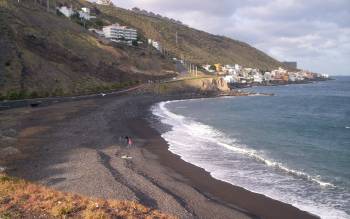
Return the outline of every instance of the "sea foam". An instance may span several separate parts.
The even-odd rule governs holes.
[[[192,139],[200,139],[209,142],[215,143],[228,149],[232,151],[252,158],[265,164],[270,167],[276,168],[294,176],[303,178],[304,179],[312,181],[323,187],[329,186],[332,187],[336,187],[332,183],[323,181],[306,173],[302,171],[292,169],[287,167],[281,163],[272,160],[262,156],[254,149],[250,149],[242,145],[237,144],[236,140],[228,137],[223,133],[216,129],[207,125],[191,120],[185,117],[171,112],[165,107],[167,103],[175,101],[167,101],[159,103],[158,107],[153,107],[153,114],[161,118],[164,123],[172,126],[175,128],[181,127],[181,129],[189,131],[187,133],[193,135],[191,136],[196,137]]]
[[[168,110],[166,105],[171,102],[180,102],[178,101],[169,101],[159,103],[152,108],[153,114],[157,116],[163,123],[171,126],[171,130],[161,135],[169,144],[169,150],[174,153],[179,155],[186,161],[194,164],[203,168],[210,173],[214,177],[233,184],[232,180],[226,177],[227,171],[218,169],[214,164],[210,164],[211,160],[207,160],[207,154],[200,154],[203,153],[211,153],[210,150],[219,150],[212,145],[215,145],[224,148],[232,152],[259,162],[270,168],[276,169],[294,177],[309,181],[321,187],[336,187],[332,183],[321,180],[318,176],[312,176],[308,173],[290,168],[283,164],[275,161],[265,156],[260,152],[238,143],[236,139],[230,138],[220,131],[212,127],[193,120],[184,116],[176,114]],[[295,198],[291,199],[288,194],[285,196],[278,192],[270,192],[268,196],[278,199],[315,214],[321,215],[325,218],[350,218],[346,213],[328,206],[321,206],[314,202]],[[261,194],[261,190],[257,191],[252,190]],[[214,162],[222,162],[218,160]],[[239,185],[243,187],[244,185]]]

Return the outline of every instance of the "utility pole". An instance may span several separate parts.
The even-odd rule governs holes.
[[[47,10],[49,13],[50,9],[49,0],[47,0]]]
[[[178,47],[178,32],[176,30],[176,47]]]

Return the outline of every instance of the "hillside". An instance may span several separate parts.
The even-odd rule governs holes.
[[[186,59],[191,61],[192,63],[201,64],[210,63],[208,64],[220,63],[231,64],[236,63],[248,67],[255,67],[264,70],[275,68],[283,65],[283,64],[251,46],[243,42],[237,41],[226,37],[213,35],[202,31],[191,28],[185,25],[179,24],[166,19],[153,17],[144,15],[120,8],[109,6],[95,5],[103,14],[111,20],[115,18],[115,21],[135,27],[146,37],[159,41],[169,51],[178,57],[184,56]],[[178,45],[176,45],[176,31],[178,34]]]
[[[144,81],[154,77],[169,77],[168,73],[174,70],[174,65],[159,54],[146,52],[146,51],[125,46],[120,46],[104,43],[80,25],[64,17],[56,15],[54,7],[50,8],[50,12],[47,12],[46,7],[34,1],[21,1],[20,4],[13,0],[0,0],[0,46],[1,50],[0,57],[0,96],[10,99],[44,96],[55,96],[79,94],[119,88],[132,85],[140,81]]]
[[[49,13],[45,1],[21,0],[19,4],[16,0],[1,0],[0,5],[0,65],[0,99],[15,99],[82,94],[122,88],[153,78],[166,77],[173,77],[176,67],[171,61],[155,51],[147,47],[146,43],[137,48],[113,44],[100,39],[74,20],[56,15],[55,6],[62,5],[69,5],[76,9],[86,6],[90,7],[97,17],[97,21],[86,25],[93,27],[111,24],[116,22],[133,27],[138,30],[140,39],[145,42],[149,38],[159,41],[172,57],[183,57],[194,64],[235,63],[248,67],[254,67],[264,70],[269,70],[283,65],[283,64],[245,43],[220,36],[213,35],[166,19],[144,15],[128,10],[112,6],[102,6],[82,0],[50,0]],[[178,42],[177,46],[175,39],[176,31],[178,35]]]

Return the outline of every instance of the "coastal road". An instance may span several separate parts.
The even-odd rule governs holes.
[[[0,102],[0,110],[4,110],[14,108],[33,106],[45,106],[56,103],[63,102],[75,101],[80,100],[85,100],[100,97],[111,96],[115,95],[115,96],[137,90],[145,86],[145,84],[141,84],[141,85],[136,86],[126,89],[117,91],[107,92],[102,92],[94,94],[76,96],[60,97],[37,98],[33,99],[13,100],[5,100]]]

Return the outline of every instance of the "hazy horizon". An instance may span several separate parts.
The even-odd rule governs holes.
[[[248,43],[280,61],[298,61],[298,67],[306,70],[333,75],[350,75],[350,26],[350,1],[345,0],[327,1],[320,1],[314,0],[306,2],[299,0],[264,0],[260,1],[256,0],[243,1],[239,0],[222,0],[221,4],[207,0],[190,0],[183,2],[172,0],[161,1],[157,0],[113,0],[117,6],[129,9],[137,7],[179,20],[194,28],[206,31],[213,34],[225,36]]]

